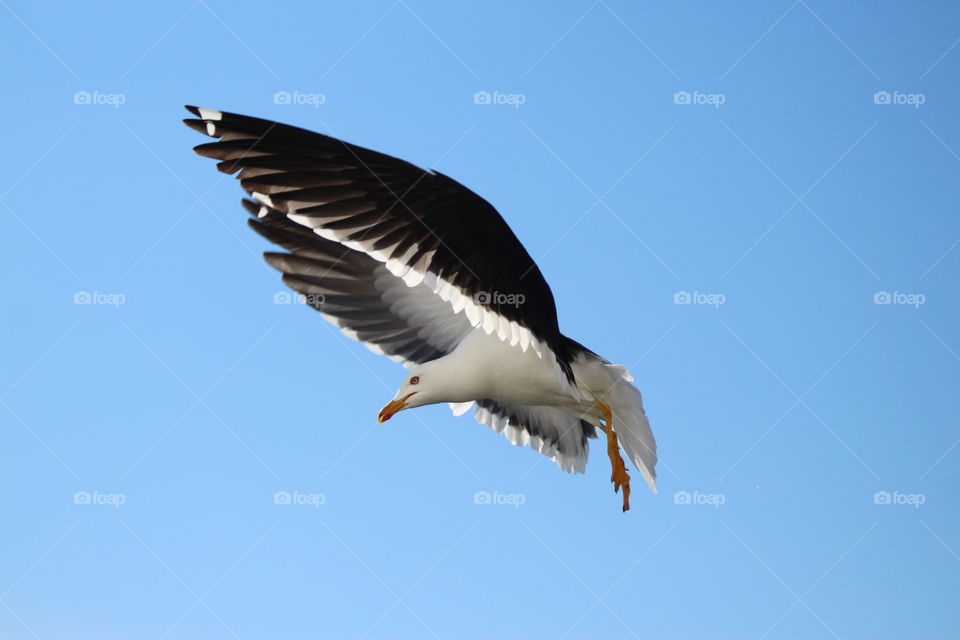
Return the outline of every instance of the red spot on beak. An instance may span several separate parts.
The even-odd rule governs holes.
[[[406,408],[406,402],[417,392],[413,392],[401,398],[392,401],[382,408],[378,415],[378,423],[383,423],[390,419],[396,413]]]

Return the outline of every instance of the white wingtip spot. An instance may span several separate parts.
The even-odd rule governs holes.
[[[216,134],[216,129],[215,125],[211,122],[207,122],[206,125],[206,129],[207,135],[211,136],[215,136]]]
[[[268,195],[257,192],[253,192],[252,196],[255,201],[259,202],[264,205],[271,207],[276,208],[271,199]]]
[[[214,120],[218,121],[222,119],[222,113],[216,110],[201,108],[197,108],[200,113],[200,117],[205,120]]]

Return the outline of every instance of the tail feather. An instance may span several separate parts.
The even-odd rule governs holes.
[[[629,458],[640,472],[652,490],[656,493],[656,465],[657,461],[656,442],[643,407],[642,394],[631,382],[632,377],[626,367],[619,365],[607,365],[609,371],[617,381],[604,397],[604,402],[612,409],[614,426],[620,444]]]

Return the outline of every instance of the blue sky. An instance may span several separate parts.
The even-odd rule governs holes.
[[[0,309],[0,475],[4,524],[0,532],[0,637],[20,638],[957,638],[960,565],[957,278],[960,259],[959,7],[952,3],[834,3],[806,0],[760,3],[498,2],[230,3],[221,1],[48,3],[2,0],[0,11],[5,86],[0,194],[4,305]],[[269,246],[245,228],[240,188],[190,151],[202,139],[180,124],[183,103],[253,114],[329,133],[450,174],[494,203],[538,261],[557,298],[562,330],[614,361],[632,367],[662,452],[658,496],[635,486],[632,512],[621,514],[599,442],[586,476],[573,476],[443,406],[417,409],[378,427],[374,418],[402,378],[402,369],[335,332],[309,308],[288,302],[277,276],[258,257]],[[478,491],[503,504],[476,504]]]

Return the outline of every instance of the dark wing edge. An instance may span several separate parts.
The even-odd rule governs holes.
[[[372,351],[402,363],[408,367],[440,357],[450,352],[469,328],[465,318],[458,316],[424,287],[408,287],[389,273],[382,264],[363,254],[321,237],[275,210],[264,210],[260,204],[244,199],[241,204],[253,217],[247,223],[260,235],[291,253],[267,252],[263,254],[267,263],[281,272],[283,282],[301,296],[299,300],[320,312],[323,317],[347,336],[363,343]],[[433,304],[432,313],[423,313],[424,306]]]
[[[350,338],[360,341],[372,351],[410,366],[435,359],[450,352],[470,326],[462,315],[452,313],[449,307],[423,285],[409,287],[386,271],[384,265],[363,254],[321,237],[277,211],[245,198],[241,203],[251,215],[248,225],[267,240],[290,252],[264,252],[267,263],[281,272],[283,282],[301,296],[301,301],[315,309]],[[527,446],[552,460],[565,472],[581,473],[585,471],[589,447],[587,439],[598,437],[593,424],[551,407],[519,405],[490,400],[452,406],[457,416],[475,404],[474,418],[517,446]]]
[[[513,344],[532,348],[542,357],[553,358],[558,377],[574,398],[579,398],[570,362],[573,356],[558,327],[554,297],[536,264],[494,207],[479,196],[444,174],[423,170],[410,163],[318,133],[258,118],[187,106],[200,119],[184,119],[189,127],[219,140],[194,147],[197,154],[218,159],[217,169],[230,175],[237,172],[242,186],[257,202],[322,237],[368,255],[410,285],[424,282],[441,298],[467,317],[472,325]]]
[[[474,415],[477,421],[504,435],[508,441],[517,446],[527,446],[551,459],[564,471],[572,473],[584,473],[589,451],[588,438],[597,438],[596,428],[589,422],[580,419],[560,409],[546,406],[528,406],[486,399],[477,401]]]

